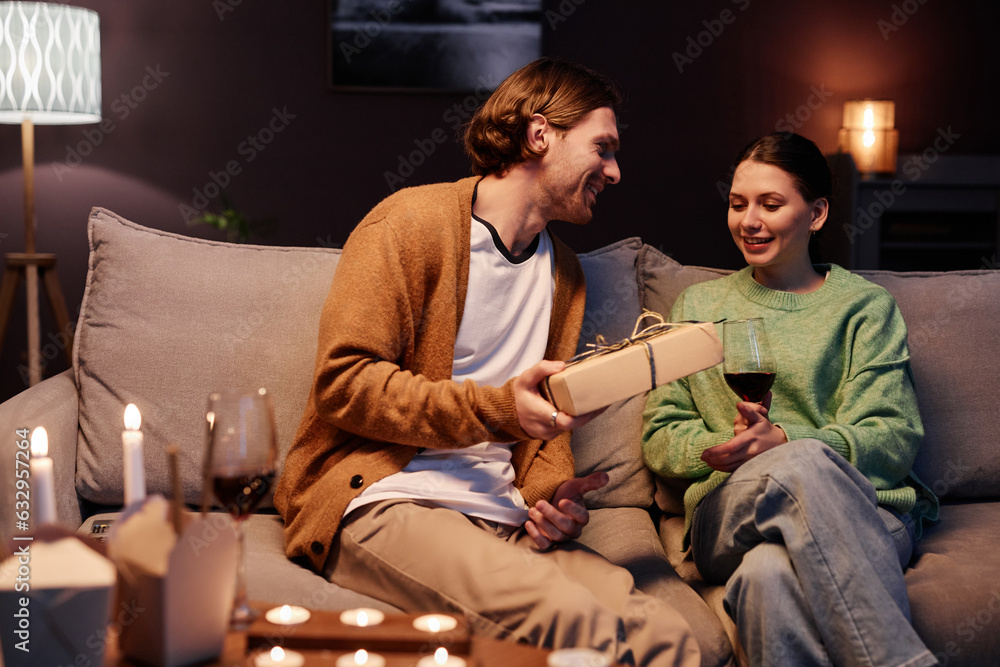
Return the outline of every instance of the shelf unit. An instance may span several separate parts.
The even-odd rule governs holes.
[[[997,268],[1000,245],[1000,156],[972,156],[950,155],[929,151],[920,155],[899,155],[897,173],[870,177],[859,175],[849,155],[839,154],[828,156],[835,179],[834,203],[819,248],[821,260],[835,262],[851,269],[881,269],[903,271]]]

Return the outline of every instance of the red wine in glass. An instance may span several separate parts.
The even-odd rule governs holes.
[[[275,474],[274,469],[266,471],[214,471],[213,476],[213,493],[220,503],[227,509],[234,520],[240,521],[248,517],[266,496],[272,485]]]
[[[724,373],[725,381],[732,390],[745,401],[757,403],[761,402],[773,384],[775,377],[775,373],[755,372],[745,373]]]
[[[768,340],[763,318],[743,319],[723,322],[724,359],[723,373],[728,386],[744,401],[760,403],[773,384],[776,372],[776,364]]]
[[[205,484],[210,486],[214,496],[229,512],[234,521],[239,545],[236,592],[231,619],[232,627],[245,628],[257,615],[248,602],[246,587],[244,521],[268,494],[275,475],[277,456],[277,447],[273,409],[270,397],[264,389],[252,391],[219,391],[210,395],[206,414],[208,427]]]

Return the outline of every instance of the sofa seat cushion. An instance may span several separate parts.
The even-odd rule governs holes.
[[[654,489],[653,476],[643,463],[640,450],[641,418],[645,397],[641,395],[611,405],[600,416],[572,433],[572,443],[577,475],[583,476],[596,471],[607,471],[610,481],[604,488],[588,494],[586,500],[589,507],[621,507],[648,508],[652,503]],[[643,243],[633,237],[579,256],[586,279],[586,309],[577,351],[582,352],[601,335],[606,341],[615,342],[631,335],[641,311],[637,281],[637,257]]]
[[[75,378],[79,393],[79,427],[76,488],[82,498],[103,505],[121,505],[123,497],[122,433],[124,406],[134,402],[142,413],[147,491],[171,495],[165,446],[171,442],[180,445],[180,466],[185,502],[201,504],[206,402],[210,392],[227,387],[266,388],[273,398],[282,459],[296,430],[309,394],[314,365],[319,317],[341,251],[327,248],[287,248],[231,244],[190,238],[143,227],[97,207],[89,219],[90,259],[73,354]]]
[[[634,507],[591,509],[589,522],[578,541],[631,573],[638,589],[672,605],[689,623],[701,649],[703,667],[735,664],[732,649],[719,618],[690,586],[686,584],[671,567],[657,533],[656,527],[648,511]]]
[[[252,601],[278,606],[283,604],[296,605],[310,609],[335,611],[360,607],[376,608],[388,613],[399,612],[398,608],[370,597],[333,584],[311,570],[288,559],[285,555],[283,545],[283,523],[278,515],[261,513],[252,515],[245,521],[247,588],[248,597]],[[121,513],[102,513],[89,518],[77,531],[79,535],[90,535],[94,522],[117,521]]]
[[[860,275],[888,289],[897,301],[908,328],[908,338],[917,397],[926,434],[913,471],[942,499],[988,498],[996,495],[1000,476],[1000,449],[996,445],[996,435],[1000,430],[1000,415],[990,397],[996,397],[996,378],[1000,376],[1000,356],[994,353],[997,323],[1000,319],[1000,270],[895,273],[886,271],[858,271]]]
[[[906,574],[906,581],[910,599],[913,625],[942,665],[953,667],[997,664],[1000,659],[1000,535],[1000,500],[942,504],[940,523],[927,529],[917,546],[914,558]]]

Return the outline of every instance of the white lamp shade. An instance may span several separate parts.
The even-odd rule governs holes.
[[[18,124],[27,119],[36,124],[74,124],[99,122],[101,118],[101,78],[99,22],[97,13],[91,10],[59,4],[24,2],[0,2],[0,123]]]

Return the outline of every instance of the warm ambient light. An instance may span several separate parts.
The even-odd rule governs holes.
[[[32,431],[30,441],[30,449],[32,458],[48,457],[48,444],[47,433],[44,427],[37,427]]]
[[[385,667],[386,663],[386,659],[381,655],[377,653],[370,653],[363,649],[359,649],[353,654],[344,654],[339,657],[336,662],[336,667],[357,667],[361,666],[368,667]]]
[[[435,652],[433,656],[425,656],[418,661],[417,667],[466,667],[467,663],[464,659],[457,656],[450,655],[445,647],[439,647]]]
[[[127,406],[124,413],[124,422],[126,430],[138,431],[141,426],[141,415],[136,405],[130,403]]]
[[[300,653],[290,650],[286,651],[279,646],[274,646],[269,653],[262,653],[258,655],[254,661],[256,667],[302,667],[305,662],[304,656]]]
[[[361,627],[375,626],[381,624],[384,620],[386,614],[376,609],[364,608],[346,610],[340,614],[340,621],[346,625]]]
[[[297,625],[306,622],[311,616],[310,612],[304,608],[299,606],[281,605],[283,606],[270,609],[265,613],[265,617],[268,622],[278,625]]]
[[[898,131],[894,129],[894,102],[885,100],[861,100],[845,102],[843,117],[843,126],[839,133],[839,150],[851,154],[859,172],[863,174],[892,173],[896,172],[896,164],[898,144]]]

